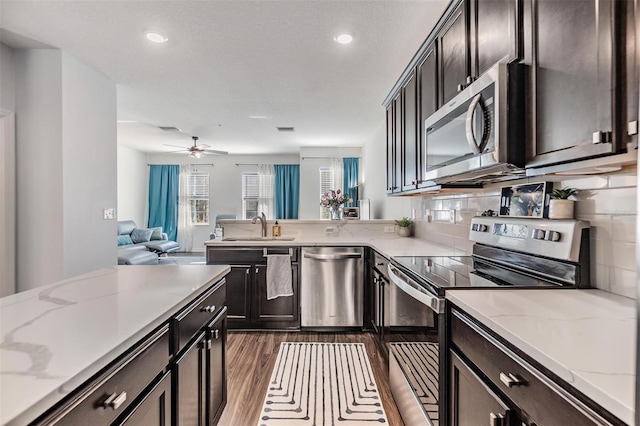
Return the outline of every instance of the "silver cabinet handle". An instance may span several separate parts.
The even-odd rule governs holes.
[[[119,394],[113,393],[104,401],[102,405],[104,409],[109,408],[116,410],[126,401],[127,395],[124,391]]]
[[[211,313],[216,311],[216,307],[215,305],[211,305],[209,306],[205,306],[200,308],[200,312],[202,312]]]
[[[500,374],[500,381],[510,388],[514,386],[519,386],[524,384],[524,382],[511,373],[506,374],[502,372]]]
[[[327,254],[319,254],[305,253],[304,256],[306,258],[320,260],[340,260],[354,258],[361,258],[363,254],[355,252],[353,253]]]
[[[483,152],[488,142],[490,130],[490,123],[488,123],[489,117],[486,111],[486,108],[482,99],[482,94],[478,93],[472,100],[467,111],[465,123],[467,141],[471,149],[474,154],[479,154]],[[480,105],[483,115],[484,127],[480,142],[477,141],[473,131],[473,118],[475,114],[475,108]]]

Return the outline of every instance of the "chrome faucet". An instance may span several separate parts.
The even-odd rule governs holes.
[[[261,216],[257,216],[253,218],[252,217],[251,223],[254,224],[259,220],[261,223],[262,238],[267,236],[267,220],[265,214],[261,211]]]

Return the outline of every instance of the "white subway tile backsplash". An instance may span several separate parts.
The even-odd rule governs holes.
[[[635,243],[636,239],[636,215],[626,215],[622,216],[611,216],[612,226],[612,239],[616,241],[620,241],[624,242]]]
[[[612,256],[609,265],[617,268],[635,271],[636,265],[636,247],[635,243],[630,243],[624,242],[614,241],[611,243],[612,249]]]
[[[612,216],[608,215],[588,214],[576,216],[577,219],[587,221],[590,223],[590,239],[607,240],[612,240]]]
[[[592,263],[590,272],[591,274],[591,286],[601,289],[601,290],[610,291],[610,269],[607,265]]]
[[[630,271],[622,269],[612,268],[610,270],[610,285],[609,291],[619,295],[631,298],[637,298],[637,275],[636,271]]]
[[[611,189],[593,190],[581,190],[577,197],[578,201],[576,205],[576,213],[579,217],[585,214],[633,215],[637,214],[636,201],[636,188],[609,188]]]

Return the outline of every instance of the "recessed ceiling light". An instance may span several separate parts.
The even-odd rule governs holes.
[[[156,43],[164,43],[168,41],[168,38],[157,32],[152,31],[148,31],[144,33],[146,37],[149,41]]]
[[[343,33],[336,36],[334,38],[335,41],[340,44],[348,44],[352,42],[353,41],[353,37],[351,34],[347,33]]]

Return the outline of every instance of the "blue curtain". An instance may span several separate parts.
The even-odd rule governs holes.
[[[161,226],[164,232],[168,234],[168,240],[177,241],[177,226],[179,194],[179,176],[180,174],[178,165],[151,165],[149,179],[149,213],[148,228]]]
[[[275,219],[298,219],[299,192],[300,170],[299,165],[274,165],[275,189],[275,198],[274,202],[275,206]]]
[[[353,199],[353,203],[345,203],[346,206],[354,206],[357,204],[359,179],[359,158],[343,157],[343,193],[349,198]]]

